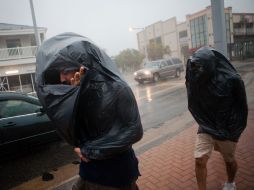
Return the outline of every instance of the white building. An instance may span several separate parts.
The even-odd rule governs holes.
[[[161,44],[165,47],[167,46],[170,48],[171,52],[171,56],[176,57],[180,57],[179,51],[180,52],[179,42],[177,29],[177,25],[176,16],[165,21],[160,21],[150,25],[146,27],[141,31],[137,33],[138,45],[139,50],[144,54],[145,52],[145,44],[146,46],[150,43],[154,43]]]
[[[179,58],[184,62],[186,62],[189,57],[189,46],[188,39],[187,24],[186,22],[182,22],[177,25],[177,29],[179,42]]]
[[[153,42],[162,44],[164,47],[169,46],[171,50],[171,56],[180,58],[185,62],[188,57],[200,47],[207,46],[214,47],[214,40],[212,18],[212,13],[211,6],[206,7],[206,8],[195,13],[186,15],[186,21],[181,23],[177,23],[176,17],[171,18],[165,21],[160,21],[150,25],[144,28],[145,29],[137,34],[138,47],[140,52],[144,53],[145,49],[145,45]],[[225,15],[226,37],[228,53],[229,59],[236,58],[254,57],[254,13],[232,13],[232,7],[224,8]]]
[[[0,91],[17,91],[27,93],[36,91],[34,89],[35,58],[35,56],[37,49],[36,43],[35,41],[34,28],[31,26],[18,25],[12,24],[0,23]],[[45,39],[46,28],[38,27],[38,32],[40,35],[41,42]]]

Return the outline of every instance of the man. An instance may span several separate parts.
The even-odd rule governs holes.
[[[115,65],[105,53],[85,37],[71,33],[65,33],[56,36],[44,42],[37,52],[36,83],[38,96],[42,104],[46,109],[48,115],[55,124],[60,135],[71,145],[75,147],[74,150],[81,159],[80,169],[79,173],[80,177],[77,182],[73,187],[73,190],[137,190],[136,180],[140,174],[138,168],[138,161],[132,148],[132,144],[141,139],[143,132],[139,112],[135,98],[130,88],[120,75]]]
[[[224,185],[223,190],[235,190],[236,186],[234,181],[237,170],[237,163],[235,157],[235,151],[237,142],[246,125],[248,111],[244,84],[240,76],[228,60],[222,54],[215,50],[210,48],[201,48],[195,52],[190,60],[188,60],[186,74],[186,83],[188,98],[188,107],[192,115],[199,125],[194,154],[195,158],[195,167],[198,189],[201,190],[206,190],[206,184],[207,170],[206,166],[213,149],[220,152],[224,159],[228,178],[226,183]]]

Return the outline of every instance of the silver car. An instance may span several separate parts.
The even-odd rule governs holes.
[[[180,77],[182,71],[183,72],[184,71],[184,67],[182,62],[180,59],[176,58],[171,58],[169,59],[164,59],[152,61],[145,64],[144,68],[135,72],[134,73],[134,79],[141,84],[142,84],[146,81],[151,81],[156,82],[162,78],[164,78],[172,76],[176,77]]]

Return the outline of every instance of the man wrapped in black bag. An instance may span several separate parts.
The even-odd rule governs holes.
[[[142,126],[136,100],[130,88],[122,78],[112,60],[100,49],[85,37],[72,33],[65,33],[57,36],[45,41],[39,49],[36,58],[37,65],[36,70],[36,86],[37,94],[50,119],[54,122],[58,132],[69,144],[75,147],[75,152],[81,157],[80,171],[79,173],[80,177],[76,184],[73,186],[73,190],[82,189],[111,190],[134,190],[138,189],[136,181],[140,174],[138,168],[138,161],[132,148],[132,144],[140,140],[143,134]]]
[[[235,159],[235,151],[237,142],[246,125],[248,112],[246,96],[244,84],[240,76],[225,56],[224,56],[219,52],[210,48],[201,48],[195,52],[192,57],[187,63],[186,78],[186,84],[188,96],[188,107],[191,113],[198,124],[199,125],[194,154],[196,169],[196,175],[198,187],[199,190],[206,190],[206,182],[207,170],[206,166],[213,149],[219,151],[223,157],[226,165],[228,180],[224,185],[223,190],[235,190],[236,186],[234,181],[237,168],[237,163]]]

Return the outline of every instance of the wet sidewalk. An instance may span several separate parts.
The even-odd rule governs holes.
[[[139,156],[140,169],[142,174],[138,181],[138,184],[141,190],[192,190],[196,189],[196,183],[194,163],[193,153],[194,149],[194,144],[196,135],[197,125],[195,125],[178,134],[178,135],[164,142],[164,143],[145,152]],[[251,105],[249,105],[249,114],[247,127],[241,137],[236,150],[236,157],[238,161],[238,170],[236,180],[237,190],[254,190],[254,108],[254,104]],[[226,175],[225,166],[221,156],[218,152],[213,152],[208,164],[207,190],[217,190],[222,189],[222,186],[227,179]]]

